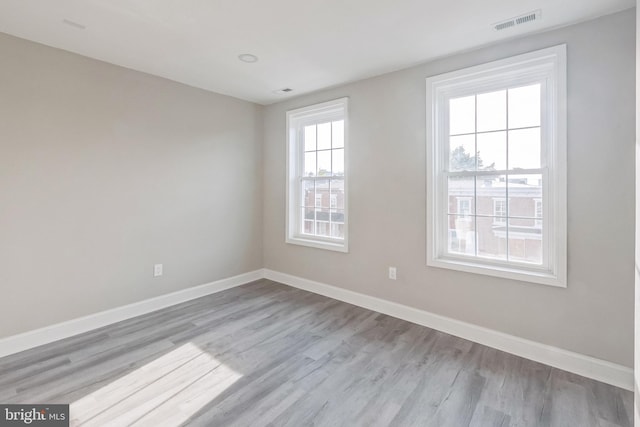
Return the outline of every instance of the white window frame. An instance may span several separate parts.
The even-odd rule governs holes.
[[[348,252],[348,132],[348,97],[338,99],[288,111],[286,115],[287,137],[287,175],[286,198],[286,234],[285,239],[287,243],[341,252]],[[302,232],[303,219],[301,218],[302,204],[300,199],[302,192],[304,153],[304,126],[336,120],[344,120],[344,175],[340,177],[329,176],[325,178],[331,180],[341,179],[344,183],[344,239],[304,234]]]
[[[431,77],[426,79],[427,141],[427,266],[437,267],[554,286],[565,287],[567,282],[566,191],[566,172],[567,168],[566,149],[567,140],[566,119],[566,45],[564,44],[489,63]],[[541,105],[541,116],[543,192],[543,264],[539,266],[511,261],[489,260],[447,253],[447,190],[446,167],[448,159],[448,99],[529,84],[543,81]]]

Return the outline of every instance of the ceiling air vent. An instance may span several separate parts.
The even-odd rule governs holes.
[[[497,31],[503,30],[524,24],[540,20],[541,16],[541,10],[537,10],[532,12],[493,24],[493,28]]]

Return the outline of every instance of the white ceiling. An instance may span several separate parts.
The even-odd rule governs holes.
[[[212,91],[264,104],[270,103],[292,96],[404,68],[443,55],[527,33],[584,20],[633,7],[636,0],[291,0],[1,0],[0,5],[0,31],[16,36]],[[542,9],[542,20],[499,32],[492,29],[491,24],[538,9]],[[243,53],[255,54],[261,59],[255,64],[241,63],[236,56]],[[287,87],[295,89],[289,95],[276,95],[273,91]],[[65,19],[87,27],[82,29],[63,23]]]

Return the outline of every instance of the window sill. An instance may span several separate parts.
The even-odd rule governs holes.
[[[549,271],[538,271],[515,267],[502,266],[485,263],[464,260],[445,258],[439,258],[435,259],[429,259],[427,263],[428,266],[448,269],[484,275],[509,279],[557,287],[566,288],[566,277],[554,274]]]
[[[305,246],[320,249],[335,251],[339,252],[348,253],[348,246],[346,241],[337,241],[333,242],[329,241],[317,240],[307,238],[299,237],[289,237],[286,239],[286,243],[291,244]]]

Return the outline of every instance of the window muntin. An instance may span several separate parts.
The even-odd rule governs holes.
[[[346,146],[346,135],[345,131],[347,98],[287,112],[288,132],[288,155],[287,235],[286,242],[328,249],[343,251],[347,251],[347,210],[345,156]]]
[[[428,193],[428,265],[563,286],[566,279],[566,163],[566,119],[563,115],[565,102],[565,46],[560,46],[427,79],[429,120],[432,131],[428,139],[430,182]]]

